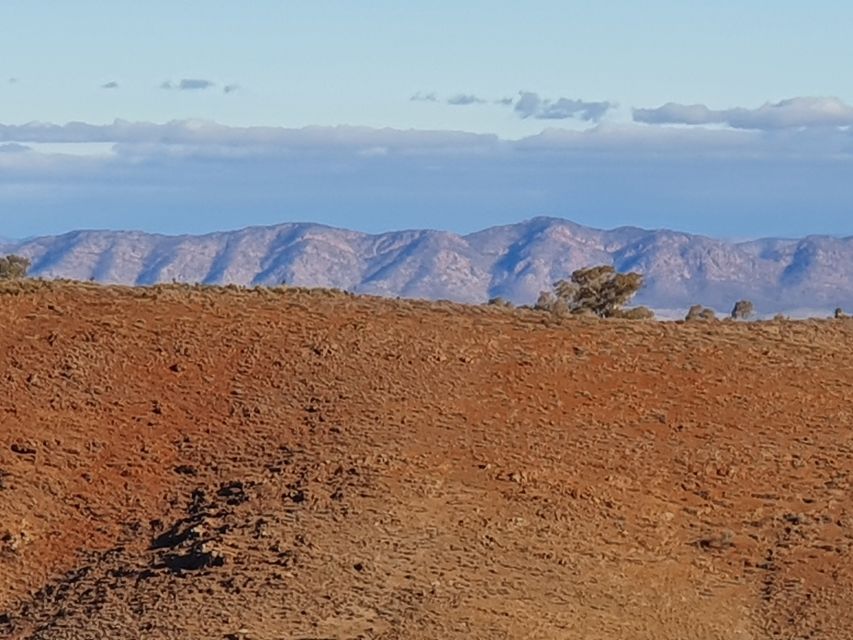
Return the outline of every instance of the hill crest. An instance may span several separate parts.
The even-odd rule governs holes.
[[[636,301],[659,310],[683,310],[696,302],[727,312],[736,299],[750,298],[762,314],[789,313],[797,316],[807,309],[823,315],[838,307],[853,307],[853,238],[814,236],[798,239],[765,239],[731,242],[673,231],[624,227],[608,230],[590,228],[563,219],[539,217],[516,224],[497,226],[466,235],[434,230],[409,230],[370,234],[311,223],[293,223],[192,236],[169,236],[129,231],[81,231],[2,244],[0,251],[19,253],[33,259],[33,276],[137,285],[171,282],[274,285],[284,282],[300,286],[340,288],[358,293],[478,303],[499,296],[519,304],[532,303],[540,292],[578,268],[604,263],[645,274],[647,284]]]

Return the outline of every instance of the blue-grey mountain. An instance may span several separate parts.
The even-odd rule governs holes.
[[[500,295],[517,303],[532,303],[540,292],[578,268],[599,264],[613,264],[618,270],[643,272],[647,283],[636,302],[675,313],[696,302],[725,311],[739,298],[751,298],[762,313],[824,314],[839,306],[853,309],[853,238],[814,236],[801,239],[765,239],[746,242],[731,242],[667,230],[647,230],[629,227],[601,231],[560,219],[536,218],[513,225],[494,227],[466,235],[430,230],[399,231],[373,235],[314,224],[297,223],[196,236],[172,236],[120,231],[79,231],[57,236],[0,243],[0,253],[17,253],[33,259],[32,275],[137,285],[176,281],[216,284],[266,285],[287,284],[332,287],[368,294],[481,302]]]

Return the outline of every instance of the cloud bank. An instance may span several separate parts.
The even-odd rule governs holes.
[[[364,127],[230,127],[207,121],[131,122],[118,120],[110,124],[70,123],[0,124],[0,210],[20,212],[14,219],[0,220],[0,235],[13,236],[35,232],[29,222],[64,211],[91,226],[115,225],[119,211],[150,221],[160,216],[166,225],[194,214],[210,221],[231,220],[245,212],[272,220],[307,219],[351,227],[354,215],[377,228],[404,227],[476,228],[482,220],[507,221],[538,214],[559,215],[602,227],[642,221],[649,225],[673,226],[672,219],[683,217],[681,228],[701,231],[710,219],[720,229],[728,219],[740,235],[773,233],[772,223],[803,220],[797,234],[812,232],[818,215],[848,224],[853,206],[853,139],[844,128],[782,128],[769,131],[599,124],[585,131],[552,129],[518,140],[465,132],[376,129]],[[55,153],[61,144],[86,146],[86,153]]]
[[[31,147],[17,143],[7,143],[5,144],[0,144],[0,153],[19,153],[31,151]]]
[[[770,131],[795,128],[846,127],[853,126],[853,108],[836,97],[797,97],[773,103],[767,103],[758,108],[750,109],[740,107],[715,111],[702,104],[687,105],[668,103],[656,108],[633,110],[633,121],[648,124],[713,125],[718,124],[737,129]]]

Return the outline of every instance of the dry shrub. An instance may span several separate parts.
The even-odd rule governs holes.
[[[748,300],[740,300],[735,305],[731,313],[731,318],[735,320],[746,320],[753,316],[754,312],[754,306],[752,302]]]
[[[653,311],[647,307],[642,306],[632,308],[623,310],[617,310],[612,317],[630,320],[647,320],[654,319],[655,315]]]
[[[685,318],[685,320],[689,322],[694,321],[713,321],[717,319],[715,311],[713,309],[707,308],[699,304],[691,306]]]
[[[502,297],[492,297],[487,303],[492,306],[496,306],[506,308],[512,308],[513,306],[512,302]]]
[[[0,259],[0,280],[16,280],[26,278],[31,263],[29,259],[15,255],[10,255]]]

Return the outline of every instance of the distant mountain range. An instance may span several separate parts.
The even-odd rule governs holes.
[[[561,219],[539,217],[516,224],[493,227],[467,235],[431,230],[408,230],[373,235],[314,224],[295,223],[194,236],[166,236],[139,232],[78,231],[58,236],[0,242],[0,253],[17,253],[33,259],[32,275],[47,278],[63,278],[138,285],[177,281],[183,282],[321,286],[377,295],[479,302],[500,296],[518,303],[533,303],[539,292],[579,267],[612,263],[618,270],[643,272],[647,284],[635,301],[674,315],[696,302],[727,312],[740,297],[752,300],[761,313],[826,314],[839,305],[853,311],[853,238],[812,236],[801,239],[764,239],[737,243],[667,230],[646,230],[629,226],[606,231],[587,227]]]

